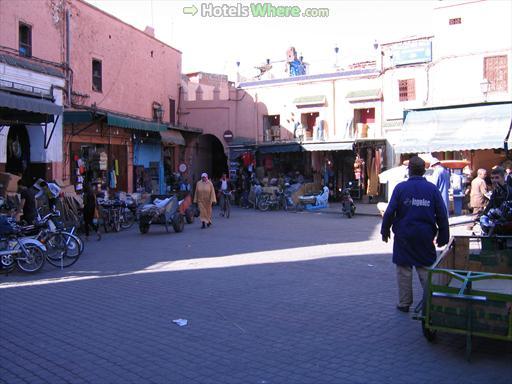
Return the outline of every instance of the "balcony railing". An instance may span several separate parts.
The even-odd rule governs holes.
[[[32,96],[39,96],[45,98],[51,98],[52,96],[51,89],[46,89],[42,88],[14,82],[4,80],[0,80],[0,88],[9,91],[14,91],[23,93],[28,94]]]

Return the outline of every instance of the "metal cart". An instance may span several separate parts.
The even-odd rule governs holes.
[[[470,359],[473,336],[508,341],[512,341],[512,236],[483,237],[479,236],[454,236],[429,273],[423,301],[416,309],[415,318],[422,321],[423,335],[430,341],[434,340],[438,331],[466,335],[466,359]]]

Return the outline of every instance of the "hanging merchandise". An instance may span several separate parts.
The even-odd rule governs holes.
[[[99,169],[102,170],[107,170],[108,164],[108,156],[106,152],[101,152],[99,158]]]
[[[119,163],[117,159],[114,161],[114,165],[115,171],[116,176],[119,176]]]
[[[116,189],[117,184],[117,180],[115,172],[115,170],[113,170],[109,172],[110,179],[109,182],[110,182],[109,185],[111,189]]]

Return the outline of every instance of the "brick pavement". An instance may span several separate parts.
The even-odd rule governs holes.
[[[350,220],[333,214],[268,212],[235,209],[231,219],[216,219],[212,228],[201,230],[198,223],[187,225],[184,232],[165,234],[163,227],[153,226],[148,235],[142,236],[136,230],[107,236],[100,242],[90,241],[83,257],[69,270],[60,271],[47,265],[43,272],[33,276],[15,274],[0,278],[0,382],[11,383],[248,383],[262,384],[283,383],[483,383],[509,383],[512,376],[512,348],[509,344],[476,338],[471,364],[464,360],[464,337],[441,333],[434,344],[427,343],[421,334],[420,323],[394,309],[396,293],[393,266],[390,261],[391,244],[382,243],[378,234],[380,218],[357,216]],[[189,325],[181,328],[171,322],[179,317],[189,319]]]

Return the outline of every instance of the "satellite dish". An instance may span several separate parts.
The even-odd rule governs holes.
[[[186,172],[187,168],[186,164],[183,163],[179,165],[179,171],[182,173]]]

